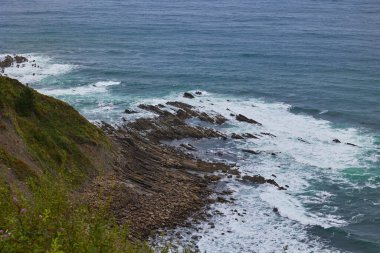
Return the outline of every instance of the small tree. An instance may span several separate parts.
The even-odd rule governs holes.
[[[16,112],[21,116],[22,116],[26,117],[31,115],[32,111],[33,113],[35,109],[35,102],[33,90],[30,88],[26,87],[20,94],[20,95],[17,99],[15,105]]]

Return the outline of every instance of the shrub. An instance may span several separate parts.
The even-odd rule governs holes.
[[[31,115],[32,111],[33,113],[35,109],[35,100],[33,90],[30,88],[24,87],[26,88],[22,90],[18,98],[16,99],[15,104],[15,109],[17,113],[21,116],[27,117]]]

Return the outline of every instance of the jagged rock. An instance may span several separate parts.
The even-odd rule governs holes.
[[[225,117],[219,114],[215,115],[216,116],[211,116],[204,112],[200,112],[193,109],[194,107],[185,103],[175,101],[177,102],[167,102],[167,104],[181,109],[177,111],[177,117],[178,117],[183,120],[185,119],[192,118],[197,118],[203,121],[208,122],[214,124],[219,124],[219,125],[224,123],[228,120]]]
[[[172,116],[172,114],[170,112],[163,110],[157,106],[150,105],[140,104],[138,107],[147,111],[150,111],[160,115],[168,116]]]
[[[258,137],[252,134],[248,133],[244,133],[242,136],[245,138],[247,138],[260,139]]]
[[[262,125],[262,124],[252,119],[248,118],[245,116],[241,114],[240,114],[236,116],[236,120],[243,122],[245,122],[253,124]]]
[[[182,102],[176,101],[170,101],[165,104],[172,106],[186,110],[188,109],[192,109],[193,107],[193,106]]]
[[[244,139],[244,137],[242,137],[242,136],[235,133],[232,133],[231,138],[236,139]]]
[[[189,144],[188,144],[182,143],[184,144],[180,144],[180,146],[188,150],[193,151],[197,151],[197,150],[193,145]]]
[[[200,91],[196,91],[195,94],[198,95],[202,95],[202,92]]]
[[[136,111],[128,109],[125,109],[124,113],[129,114],[133,114],[138,112]]]
[[[266,183],[271,184],[275,186],[280,190],[286,190],[286,188],[279,186],[277,182],[275,180],[271,179],[265,179],[263,176],[257,175],[252,176],[246,175],[242,177],[242,180],[246,182],[256,183],[258,184],[262,184]]]
[[[14,57],[14,61],[15,59],[16,63],[19,63],[28,62],[28,59],[26,57],[17,55]]]
[[[265,132],[261,132],[260,134],[265,135],[272,137],[276,137],[276,135],[269,133]]]
[[[246,175],[242,177],[242,180],[245,181],[255,183],[262,184],[266,183],[266,179],[263,177],[259,175],[250,176]]]
[[[340,143],[342,142],[338,139],[333,139],[333,142],[336,143]]]
[[[185,92],[183,96],[183,97],[191,99],[195,98],[194,97],[194,95],[190,94],[192,93]]]
[[[0,61],[0,68],[5,69],[3,68],[11,67],[14,61],[13,57],[9,55],[8,55],[6,56],[5,56],[4,60]]]

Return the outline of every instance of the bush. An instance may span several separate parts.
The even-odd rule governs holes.
[[[27,117],[31,115],[32,111],[33,113],[35,109],[35,101],[33,89],[25,87],[25,90],[24,88],[17,99],[16,98],[15,105],[15,109],[17,113],[21,116]]]
[[[137,242],[131,243],[128,236],[128,227],[117,225],[114,219],[109,217],[109,211],[106,206],[100,210],[92,210],[86,205],[74,202],[69,200],[69,192],[64,183],[45,179],[38,182],[40,183],[29,182],[29,185],[33,192],[33,196],[26,196],[18,192],[13,191],[5,184],[1,181],[0,188],[0,252],[48,252],[52,253],[75,252],[116,252],[154,252],[146,243]]]

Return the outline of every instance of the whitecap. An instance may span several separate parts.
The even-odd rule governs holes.
[[[4,75],[13,78],[17,79],[21,82],[27,84],[31,84],[39,82],[47,77],[60,75],[68,73],[77,67],[77,66],[69,64],[58,63],[52,58],[48,56],[37,54],[20,54],[27,58],[28,62],[23,63],[19,64],[15,64],[11,67],[5,68],[4,71]],[[7,54],[0,55],[0,59],[4,58]],[[33,66],[36,64],[36,67]],[[16,66],[19,65],[19,67]]]
[[[103,93],[108,91],[108,87],[118,85],[122,82],[117,81],[113,81],[111,80],[109,81],[101,81],[84,86],[73,87],[69,88],[61,89],[40,89],[39,91],[45,95],[56,96],[85,95],[97,93]]]

